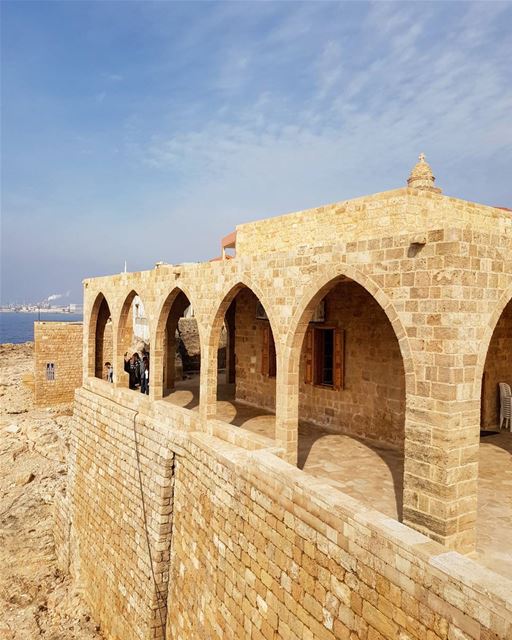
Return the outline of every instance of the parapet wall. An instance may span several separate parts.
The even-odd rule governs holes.
[[[75,422],[70,460],[69,489],[61,513],[69,513],[70,534],[60,532],[58,542],[71,548],[69,562],[107,638],[115,640],[234,638],[361,639],[495,640],[512,637],[512,583],[399,523],[375,512],[281,460],[269,449],[251,447],[251,451],[206,433],[210,426],[201,424],[198,414],[95,381],[76,393]]]
[[[410,233],[423,234],[426,229],[451,225],[486,232],[491,231],[505,237],[512,238],[512,229],[510,212],[456,198],[409,188],[402,188],[300,211],[243,224],[237,226],[236,243],[237,256],[262,254],[272,252],[287,251],[298,248],[309,252],[314,245],[318,246],[332,243],[332,238],[341,238],[345,241],[355,243],[372,239],[377,228],[383,236]]]
[[[40,406],[49,406],[54,404],[73,401],[75,389],[82,384],[83,344],[83,324],[79,322],[42,322],[34,322],[34,357],[35,403]]]

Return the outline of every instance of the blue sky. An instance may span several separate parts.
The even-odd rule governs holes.
[[[210,259],[219,253],[219,239],[238,223],[403,186],[420,150],[425,152],[444,193],[488,204],[512,206],[512,3],[258,2],[10,2],[2,1],[2,302],[40,299],[69,289],[71,301],[80,301],[82,278],[121,271],[126,258],[129,270],[150,269],[158,259],[173,263]]]

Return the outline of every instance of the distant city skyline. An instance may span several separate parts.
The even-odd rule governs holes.
[[[512,104],[512,4],[504,2],[397,3],[275,2],[16,2],[2,1],[2,173],[1,304],[17,299],[39,301],[55,293],[69,292],[68,302],[80,303],[82,278],[123,271],[125,259],[130,271],[152,268],[157,260],[173,263],[211,259],[219,254],[219,240],[239,223],[404,186],[419,153],[424,151],[444,194],[492,205],[512,207],[512,128],[509,121]]]

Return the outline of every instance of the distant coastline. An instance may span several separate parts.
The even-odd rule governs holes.
[[[21,308],[16,309],[10,308],[0,307],[0,313],[11,313],[48,314],[82,314],[82,308],[77,306],[76,308],[72,309],[68,307],[63,307],[59,308],[55,307],[51,308],[40,308],[35,307]]]

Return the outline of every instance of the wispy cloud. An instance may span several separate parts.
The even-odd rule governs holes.
[[[310,60],[303,72],[312,76],[310,91],[301,102],[276,90],[233,114],[213,115],[202,127],[168,136],[157,134],[145,148],[145,160],[158,169],[182,172],[191,178],[191,192],[201,191],[207,201],[209,190],[219,192],[221,182],[236,192],[242,187],[253,193],[265,182],[273,188],[289,193],[294,190],[310,204],[313,197],[323,201],[327,194],[335,194],[334,177],[339,175],[337,191],[339,198],[365,192],[370,176],[379,175],[381,188],[397,186],[405,180],[405,167],[411,164],[420,150],[430,151],[438,163],[450,164],[454,158],[485,157],[510,148],[512,131],[509,120],[512,93],[509,70],[499,58],[481,56],[481,46],[494,50],[493,26],[500,13],[496,9],[487,20],[487,33],[471,44],[471,36],[477,16],[472,5],[468,6],[457,36],[436,34],[437,25],[429,7],[378,3],[372,6],[359,38],[364,57],[360,67],[351,40],[328,40]],[[307,30],[301,16],[283,31],[291,39]],[[278,48],[269,50],[267,40],[261,43],[267,56],[278,55]],[[387,181],[392,172],[395,183]]]
[[[404,3],[388,2],[142,3],[135,3],[51,4],[44,20],[26,3],[10,3],[8,11],[22,11],[22,27],[3,29],[12,40],[3,80],[6,103],[3,179],[3,260],[9,265],[7,294],[17,288],[37,288],[37,299],[52,289],[80,291],[81,277],[119,269],[127,255],[133,268],[151,266],[157,258],[173,262],[209,258],[217,252],[217,239],[240,222],[402,186],[418,153],[424,150],[445,193],[495,204],[510,204],[512,77],[510,65],[512,5],[505,2]]]

